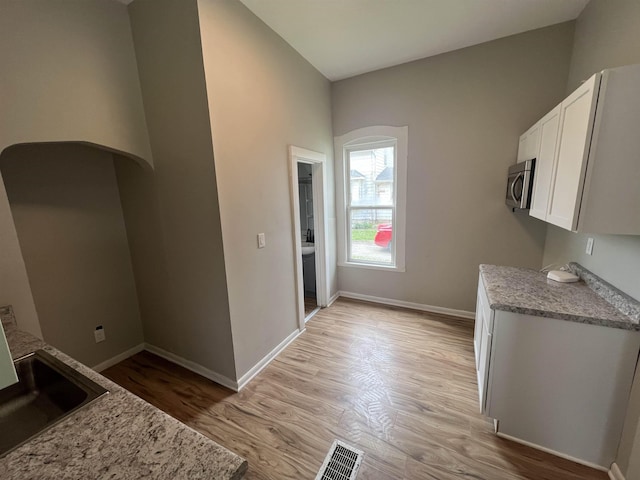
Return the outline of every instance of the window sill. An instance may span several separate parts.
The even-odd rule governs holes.
[[[363,269],[379,270],[391,272],[405,272],[405,268],[398,266],[389,266],[370,264],[366,263],[348,262],[338,262],[338,267],[362,268]]]

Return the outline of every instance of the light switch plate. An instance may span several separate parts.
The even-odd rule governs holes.
[[[265,235],[264,233],[258,233],[257,238],[258,244],[258,248],[263,248],[266,246],[266,242]]]
[[[591,255],[592,255],[593,251],[594,239],[595,238],[589,237],[587,241],[586,250],[586,254]]]

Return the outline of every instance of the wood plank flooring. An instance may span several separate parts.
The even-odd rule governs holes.
[[[311,312],[317,308],[317,302],[316,298],[305,296],[304,299],[304,303],[305,317],[307,317]]]
[[[437,315],[342,299],[319,312],[307,324],[307,329],[242,391],[236,393],[147,352],[140,353],[106,370],[103,374],[181,421],[248,459],[247,479],[314,479],[333,440],[339,438],[364,451],[366,455],[357,479],[500,480],[514,479],[545,480],[606,480],[607,474],[494,436],[492,422],[479,414],[472,342],[473,323]]]

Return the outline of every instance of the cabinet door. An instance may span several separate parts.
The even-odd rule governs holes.
[[[525,160],[526,159],[527,137],[528,132],[526,132],[520,136],[517,157],[517,162],[520,162]]]
[[[481,352],[478,371],[477,372],[479,396],[480,413],[486,413],[486,404],[488,380],[490,353],[491,355],[492,334],[489,330],[489,318],[487,314],[487,310],[483,307],[482,319],[481,344],[480,348]]]
[[[476,327],[474,339],[474,343],[476,343],[476,364],[480,412],[485,414],[486,408],[487,389],[489,369],[489,362],[491,353],[493,322],[493,312],[490,307],[482,281],[480,278],[479,284],[476,315]]]
[[[534,173],[534,184],[532,201],[529,213],[532,216],[542,220],[546,220],[548,205],[557,146],[558,135],[560,120],[561,105],[560,104],[539,121],[539,131],[540,141],[539,150],[537,155]]]
[[[532,159],[537,157],[540,136],[539,123],[537,123],[520,136],[517,160],[519,162]]]
[[[480,362],[481,347],[482,323],[482,310],[481,291],[483,287],[481,278],[479,280],[478,287],[477,300],[475,320],[474,337],[474,347],[476,370],[477,372],[479,370]]]
[[[577,226],[578,216],[584,184],[584,179],[594,121],[595,110],[600,80],[600,74],[595,74],[561,103],[559,138],[558,149],[552,179],[552,184],[547,213],[547,221],[569,230],[575,230]]]
[[[499,421],[499,431],[503,434],[594,464],[609,467],[614,460],[623,425],[640,345],[640,332],[497,310],[495,314],[486,415]]]
[[[525,150],[526,154],[526,158],[523,160],[528,160],[532,159],[537,158],[539,149],[540,139],[540,121],[533,126],[529,129],[528,133],[526,146]]]

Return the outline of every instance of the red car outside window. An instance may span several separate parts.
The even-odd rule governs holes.
[[[392,238],[392,224],[379,224],[377,227],[377,232],[374,239],[375,244],[381,247],[385,248],[389,248]]]

